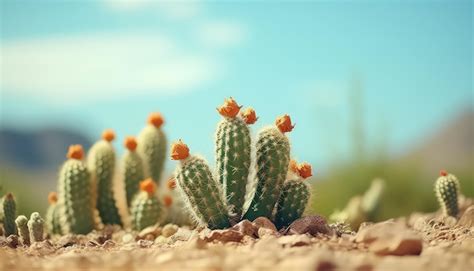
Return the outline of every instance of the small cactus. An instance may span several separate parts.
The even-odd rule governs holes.
[[[311,165],[307,163],[303,163],[294,166],[295,161],[290,162],[289,173],[289,177],[284,184],[277,204],[277,208],[275,218],[275,223],[278,228],[288,227],[292,222],[301,217],[305,209],[308,204],[311,193],[311,190],[309,186],[304,180],[312,175]]]
[[[223,187],[224,197],[226,199],[230,209],[234,216],[240,218],[245,200],[246,188],[251,162],[251,140],[250,131],[247,125],[252,124],[256,121],[255,111],[250,108],[243,112],[242,117],[238,115],[240,106],[231,98],[225,100],[224,104],[218,108],[218,112],[224,117],[218,124],[216,131],[216,155],[215,153],[217,176]]]
[[[178,141],[171,146],[171,159],[179,161],[175,174],[178,186],[189,207],[192,211],[192,214],[198,224],[205,225],[212,229],[226,228],[230,226],[226,204],[223,198],[223,194],[219,182],[214,179],[208,165],[205,160],[199,157],[189,155],[189,148],[182,141]]]
[[[3,216],[4,214],[3,220],[4,232],[5,236],[13,235],[17,235],[17,230],[15,222],[16,216],[16,203],[12,193],[7,193],[3,198],[2,202]]]
[[[257,153],[257,177],[256,175],[257,186],[252,200],[247,211],[243,217],[251,221],[258,217],[263,216],[271,219],[274,208],[280,194],[281,189],[286,177],[290,158],[290,143],[288,138],[285,133],[290,132],[294,127],[288,114],[277,118],[275,126],[267,127],[260,131],[257,137],[256,149]]]
[[[140,133],[138,137],[138,153],[142,156],[145,167],[145,177],[151,177],[157,184],[159,183],[164,166],[166,154],[167,141],[164,133],[161,127],[164,123],[164,119],[160,113],[155,112],[150,114],[148,118],[148,124]]]
[[[164,198],[164,202],[167,207],[167,215],[165,223],[169,223],[179,225],[190,225],[192,222],[190,218],[189,214],[186,210],[187,207],[182,194],[178,191],[175,178],[171,177],[173,178],[169,178],[166,184],[167,195]]]
[[[59,173],[58,196],[58,201],[60,213],[61,232],[66,233],[86,234],[92,231],[94,227],[94,221],[93,210],[91,204],[91,181],[90,174],[86,166],[82,160],[84,153],[83,149],[81,145],[71,145],[67,155],[68,159],[63,165]]]
[[[124,142],[124,144],[127,150],[123,156],[122,160],[124,180],[126,193],[126,198],[128,207],[130,207],[134,196],[136,195],[139,190],[140,181],[144,180],[144,171],[142,158],[140,156],[136,151],[137,143],[134,137],[127,137]]]
[[[30,237],[32,242],[38,242],[43,241],[44,225],[44,221],[43,219],[38,212],[35,212],[31,214],[30,219],[28,222],[28,228],[30,233]]]
[[[435,193],[439,203],[441,206],[444,215],[447,216],[457,217],[459,212],[458,201],[458,195],[460,191],[460,185],[458,179],[454,175],[447,172],[444,170],[440,172],[440,177],[436,180],[435,185]]]
[[[97,187],[97,193],[96,206],[103,224],[111,224],[122,225],[121,219],[116,204],[112,187],[115,168],[115,152],[111,143],[115,137],[113,130],[105,130],[102,135],[102,139],[95,143],[91,148],[88,155],[88,167],[92,175],[93,181],[93,185]]]
[[[27,245],[26,246],[30,245],[30,236],[28,226],[28,219],[25,215],[21,215],[17,217],[15,221],[18,231],[19,235],[22,240],[23,245]]]
[[[149,226],[156,224],[159,220],[162,214],[162,207],[155,194],[156,190],[156,185],[150,177],[149,179],[145,180],[140,183],[140,188],[141,192],[134,198],[131,208],[132,224],[132,229],[139,231]]]
[[[57,203],[58,200],[56,192],[50,192],[48,196],[49,207],[48,208],[46,214],[46,227],[47,231],[51,234],[61,234],[61,226],[59,221],[60,219],[59,207]]]

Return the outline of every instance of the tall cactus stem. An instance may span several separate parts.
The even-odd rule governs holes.
[[[44,227],[44,221],[43,219],[38,212],[33,212],[30,217],[30,219],[28,222],[28,228],[30,232],[30,238],[32,242],[39,242],[43,241]]]
[[[46,214],[46,228],[48,233],[51,234],[61,234],[60,215],[59,207],[57,201],[58,201],[57,194],[56,192],[50,192],[48,196],[49,207],[48,208]]]
[[[139,185],[142,180],[144,180],[144,171],[143,162],[141,157],[136,151],[137,146],[137,142],[134,137],[127,137],[124,142],[124,144],[127,150],[126,151],[122,158],[122,163],[124,179],[126,194],[127,206],[130,207],[132,203],[133,197],[138,193],[139,189]]]
[[[460,192],[460,185],[458,179],[454,175],[442,170],[440,173],[440,177],[436,180],[435,185],[435,193],[444,215],[447,216],[457,217],[459,213],[458,200],[458,195]]]
[[[4,218],[3,216],[3,222],[4,232],[5,236],[13,235],[17,234],[17,230],[15,222],[16,216],[16,203],[12,193],[8,193],[3,197],[2,204]]]
[[[22,241],[23,245],[28,246],[30,245],[30,236],[28,226],[28,219],[26,216],[22,215],[21,215],[17,217],[15,221],[18,231],[18,233]]]
[[[180,140],[172,145],[171,150],[171,159],[180,161],[176,169],[175,176],[180,192],[182,193],[188,207],[192,210],[192,214],[197,223],[207,226],[212,229],[226,228],[230,226],[227,206],[223,196],[222,189],[219,182],[214,179],[208,165],[204,159],[196,156],[189,156],[189,147]]]

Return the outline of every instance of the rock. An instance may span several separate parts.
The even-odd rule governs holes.
[[[253,222],[254,225],[258,228],[264,228],[271,229],[275,231],[277,231],[277,229],[276,227],[268,218],[264,217],[257,217]]]
[[[13,235],[8,236],[6,240],[7,245],[11,248],[18,248],[16,247],[20,244],[19,243],[18,237],[19,236],[11,234]]]
[[[302,246],[309,245],[311,242],[310,238],[305,234],[300,234],[302,235],[291,235],[283,236],[277,239],[279,244],[286,246],[294,247],[295,246]]]
[[[140,248],[149,248],[153,243],[153,241],[147,240],[141,239],[143,240],[138,240],[138,242],[137,243]]]
[[[317,265],[315,269],[317,271],[333,271],[337,270],[336,265],[333,263],[329,261],[320,261]]]
[[[208,242],[217,241],[225,243],[228,242],[240,242],[242,239],[244,235],[240,232],[232,229],[228,229],[224,230],[214,230],[209,233],[204,239],[204,240]]]
[[[231,228],[232,229],[238,231],[244,235],[251,236],[256,236],[258,228],[257,226],[248,220],[242,220]]]
[[[146,228],[139,232],[138,236],[137,237],[138,240],[143,239],[149,240],[153,240],[158,236],[160,235],[162,230],[161,227],[157,226],[158,225],[155,225],[147,227]]]
[[[185,246],[186,248],[193,249],[206,249],[207,247],[207,242],[204,240],[198,237],[195,237],[188,241],[188,242]]]
[[[102,245],[103,248],[110,248],[115,246],[116,245],[114,241],[110,240],[106,240]]]
[[[97,247],[100,245],[95,241],[91,240],[87,242],[86,245],[88,247]]]
[[[154,244],[160,245],[167,244],[170,240],[169,238],[165,237],[160,235],[160,236],[157,237],[154,242],[156,243]]]
[[[78,243],[78,240],[76,236],[71,234],[66,235],[62,236],[61,236],[57,243],[60,247],[67,247],[72,246]]]
[[[272,229],[261,227],[260,229],[259,227],[257,234],[259,238],[264,238],[270,236],[278,236],[278,232]]]
[[[457,225],[468,228],[474,227],[474,205],[470,205],[465,211],[457,223]]]
[[[122,237],[122,242],[126,244],[127,243],[132,243],[134,240],[134,238],[132,234],[128,233],[126,235],[125,233]]]
[[[291,223],[287,230],[287,234],[303,234],[308,233],[314,236],[319,233],[326,234],[330,234],[330,229],[324,217],[317,215],[313,216],[308,216],[298,219]]]
[[[169,237],[175,234],[178,230],[178,226],[173,224],[168,224],[163,227],[162,232],[161,234],[165,237]]]
[[[395,255],[399,256],[408,255],[419,255],[422,250],[422,239],[416,232],[406,227],[404,223],[389,221],[378,223],[366,227],[360,230],[355,237],[355,242],[360,243],[364,243],[369,245],[369,250],[379,255]]]
[[[190,240],[193,235],[197,235],[197,233],[187,228],[184,228],[180,227],[176,233],[171,236],[172,241],[186,241]]]

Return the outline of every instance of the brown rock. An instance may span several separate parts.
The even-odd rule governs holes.
[[[187,245],[186,243],[186,248],[193,249],[205,249],[207,248],[207,244],[206,241],[198,237],[195,237],[188,241]]]
[[[361,230],[356,234],[355,242],[369,244],[369,250],[379,255],[395,255],[399,256],[406,255],[419,255],[422,250],[422,239],[416,232],[406,227],[404,223],[398,223],[391,221],[387,221],[367,226]]]
[[[102,247],[106,248],[110,248],[115,246],[115,242],[111,240],[106,240],[102,245]]]
[[[298,219],[291,223],[287,230],[287,234],[303,234],[308,233],[312,235],[316,235],[319,233],[326,234],[330,234],[330,229],[324,217],[317,215],[313,216],[308,216]]]
[[[258,229],[257,234],[259,238],[264,238],[270,236],[278,236],[278,232],[272,229],[269,229],[267,228],[262,227]]]
[[[232,229],[228,229],[226,230],[214,230],[209,233],[204,239],[205,241],[210,242],[215,241],[219,241],[224,243],[229,242],[240,242],[242,239],[244,235],[238,231]]]
[[[169,237],[175,234],[178,230],[178,226],[174,224],[168,224],[164,226],[162,230],[162,235],[165,237]]]
[[[17,247],[19,244],[18,236],[16,235],[12,235],[8,236],[6,240],[7,244],[10,248],[17,248]]]
[[[474,205],[470,205],[465,211],[457,223],[457,225],[462,226],[467,228],[474,227]]]
[[[268,218],[264,217],[257,217],[253,222],[254,226],[257,228],[261,228],[261,227],[269,229],[276,231],[277,231],[277,229],[276,227]]]
[[[310,238],[305,234],[301,234],[303,235],[289,235],[278,238],[278,243],[285,246],[291,246],[289,247],[300,246],[305,246],[310,244],[311,242]]]
[[[60,247],[67,247],[72,246],[78,243],[77,237],[74,235],[69,234],[61,237],[57,242]]]
[[[158,225],[155,225],[147,227],[146,228],[139,232],[138,236],[137,234],[137,239],[139,240],[144,239],[149,240],[153,240],[158,236],[161,234],[161,227],[157,226]]]
[[[137,243],[140,248],[149,248],[153,243],[154,242],[149,240],[145,240],[141,239],[143,240],[139,240]]]
[[[258,228],[257,226],[248,220],[242,220],[231,228],[232,229],[238,231],[244,235],[251,236],[256,236]]]
[[[331,271],[336,270],[336,265],[334,263],[327,261],[322,261],[318,263],[315,269],[317,271]]]

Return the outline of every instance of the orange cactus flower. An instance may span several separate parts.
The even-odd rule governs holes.
[[[226,99],[225,100],[223,105],[218,108],[217,109],[217,110],[221,115],[225,117],[234,118],[239,113],[240,109],[243,106],[239,106],[236,102],[231,96],[230,98]]]
[[[278,128],[282,133],[291,132],[295,125],[292,125],[290,116],[286,114],[277,118],[275,123]]]
[[[292,159],[291,159],[289,163],[288,169],[292,172],[296,173],[300,173],[298,171],[298,165],[296,160]]]
[[[189,149],[187,145],[183,142],[180,140],[172,144],[171,149],[171,159],[174,160],[182,160],[186,159],[189,155]]]
[[[107,140],[105,141],[112,142],[115,138],[115,132],[111,129],[107,129],[103,131],[102,135],[102,139]]]
[[[7,193],[5,196],[6,199],[8,200],[12,200],[14,197],[12,193]]]
[[[242,112],[241,113],[242,119],[243,119],[245,123],[250,125],[255,123],[258,119],[258,117],[257,117],[254,109],[250,107],[248,108],[247,108]]]
[[[134,152],[137,146],[137,142],[135,138],[131,136],[127,137],[126,138],[124,141],[124,145],[128,150],[133,152],[133,150]]]
[[[68,150],[67,157],[67,158],[71,159],[75,159],[80,160],[82,159],[84,155],[84,151],[82,146],[80,145],[71,145]]]
[[[151,112],[148,118],[148,123],[156,127],[156,128],[160,128],[164,122],[164,119],[160,112],[153,112],[152,114]]]
[[[155,193],[156,189],[156,185],[154,181],[150,178],[149,178],[141,182],[140,183],[140,190],[146,192],[150,195],[152,195]]]
[[[173,190],[176,188],[176,181],[174,177],[170,177],[172,178],[168,179],[167,184],[168,189]]]
[[[449,173],[445,170],[441,170],[440,172],[440,176],[447,176],[448,174]]]
[[[167,207],[171,206],[173,202],[173,198],[169,195],[165,195],[163,198],[163,202],[166,207]]]
[[[298,169],[297,169],[300,176],[305,179],[311,177],[312,175],[312,168],[310,164],[305,162],[304,163],[300,163],[298,166]]]
[[[48,200],[49,204],[54,204],[58,201],[57,194],[56,192],[50,192],[48,195]]]

